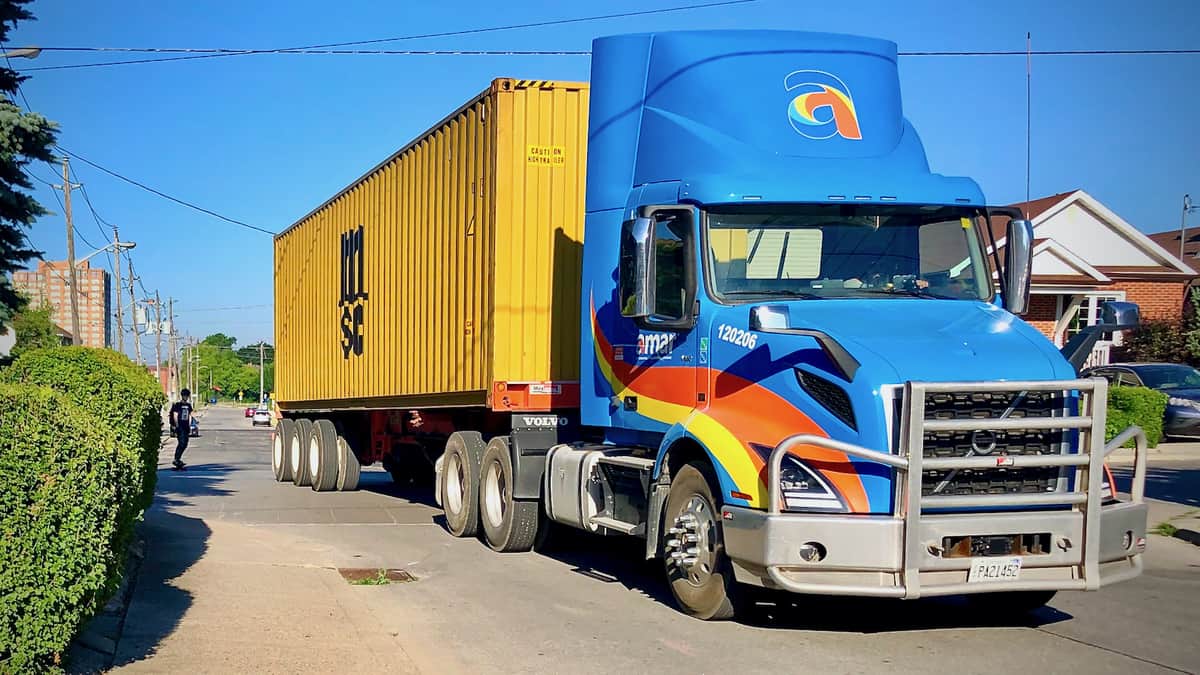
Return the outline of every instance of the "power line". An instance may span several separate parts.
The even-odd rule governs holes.
[[[753,3],[758,0],[723,0],[723,1],[664,8],[523,23],[489,27],[408,35],[383,38],[311,45],[289,48],[261,49],[206,49],[63,47],[41,48],[45,51],[78,52],[169,53],[185,53],[187,56],[30,68],[25,70],[30,71],[109,66],[259,54],[301,53],[336,48],[420,39],[454,37],[504,31],[555,26],[594,21],[652,15]],[[468,53],[472,55],[516,55],[522,52],[505,51],[492,53],[482,51]],[[432,55],[469,54],[464,52],[448,51],[429,51],[420,54]],[[564,52],[563,55],[586,55],[591,52]],[[542,52],[526,52],[534,56]],[[395,52],[400,55],[409,52]]]
[[[168,194],[100,165],[58,145],[58,149],[67,155],[123,181],[163,198],[181,205],[233,224],[269,235],[275,235],[275,232],[229,217]]]
[[[230,56],[244,54],[309,55],[378,55],[401,56],[590,56],[591,52],[587,50],[572,51],[568,50],[303,50],[287,49],[288,50],[253,51],[226,53],[217,53],[193,56],[128,60],[37,67],[24,69],[23,72],[62,70],[122,65],[128,65],[208,58],[216,56]]]
[[[185,308],[180,311],[189,313],[208,312],[227,311],[248,309],[265,308],[274,307],[272,302],[267,304],[258,304],[217,307],[212,307],[189,309]]]
[[[591,56],[591,50],[404,50],[286,49],[230,51],[218,50],[182,50],[160,49],[130,49],[135,52],[152,51],[198,51],[203,53],[188,56],[123,60],[26,68],[19,72],[66,70],[99,67],[156,63],[253,54],[298,55],[387,56]],[[1120,56],[1143,55],[1200,55],[1200,49],[1139,49],[1135,50],[1053,50],[1035,51],[1028,54],[1035,56]],[[964,57],[1027,56],[1025,51],[996,50],[996,51],[902,51],[896,55],[907,57]]]

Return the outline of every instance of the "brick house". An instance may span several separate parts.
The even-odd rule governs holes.
[[[1197,275],[1196,271],[1149,236],[1141,232],[1083,190],[1077,190],[1013,205],[1025,211],[1034,228],[1032,294],[1030,308],[1024,319],[1039,329],[1059,346],[1084,327],[1098,323],[1102,305],[1111,299],[1138,303],[1144,321],[1177,320],[1181,318],[1187,286]],[[1112,342],[1100,342],[1089,364],[1107,363],[1111,347],[1121,345],[1119,333]],[[1007,219],[995,219],[993,226],[997,242],[1002,248]]]

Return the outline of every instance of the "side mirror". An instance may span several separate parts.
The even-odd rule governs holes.
[[[1111,327],[1116,330],[1123,330],[1135,328],[1140,325],[1140,310],[1136,303],[1111,301],[1104,304],[1101,311],[1101,323],[1107,327]]]
[[[654,222],[651,218],[639,217],[623,224],[620,242],[619,263],[619,293],[622,315],[631,318],[639,318],[651,316],[655,308],[654,231]]]
[[[1028,310],[1032,272],[1032,253],[1033,231],[1032,223],[1028,220],[1014,219],[1008,225],[1005,246],[1005,265],[1003,282],[1003,293],[1006,309],[1013,314],[1022,315]]]

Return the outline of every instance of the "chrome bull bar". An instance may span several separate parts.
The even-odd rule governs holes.
[[[778,586],[796,593],[841,594],[907,598],[989,591],[1090,590],[1138,576],[1143,566],[1141,553],[1134,548],[1128,557],[1130,566],[1100,578],[1100,526],[1104,464],[1108,455],[1131,439],[1135,441],[1135,460],[1130,503],[1143,505],[1147,456],[1147,437],[1139,427],[1130,427],[1105,444],[1104,437],[1108,383],[1102,378],[1063,381],[939,383],[906,383],[898,452],[892,454],[806,433],[787,437],[774,448],[768,461],[768,516],[786,516],[780,480],[782,461],[791,451],[804,446],[820,447],[891,467],[902,477],[894,517],[902,521],[903,541],[903,563],[898,584],[893,586],[839,585],[801,582],[784,575],[780,566],[767,566],[768,575]],[[1014,581],[982,585],[975,583],[927,584],[922,588],[920,563],[926,544],[920,540],[922,513],[934,509],[961,509],[1052,506],[1070,506],[1082,515],[1084,539],[1077,573],[1072,579]],[[924,458],[925,431],[994,431],[1004,429],[1079,430],[1078,454]],[[1032,391],[1078,392],[1080,412],[1056,417],[925,420],[927,393],[1022,392]],[[1075,467],[1073,490],[1041,494],[922,495],[922,476],[925,471],[999,468]]]

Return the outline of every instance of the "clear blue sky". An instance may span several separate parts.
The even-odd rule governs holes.
[[[23,89],[34,108],[60,123],[63,147],[176,196],[271,230],[282,229],[500,76],[539,79],[587,79],[587,57],[288,56],[257,55],[142,65],[36,72]],[[1082,187],[1148,233],[1178,226],[1183,193],[1200,198],[1200,56],[1036,57],[1033,64],[1033,197]],[[1181,0],[949,2],[887,0],[825,3],[762,0],[747,5],[480,35],[390,43],[389,48],[586,50],[596,35],[654,30],[713,28],[774,28],[855,33],[892,39],[904,50],[1023,50],[1026,30],[1032,32],[1034,49],[1194,48],[1200,45],[1200,3]],[[41,0],[30,7],[39,20],[19,26],[8,45],[269,48],[377,38],[685,5],[689,0],[585,2],[413,2],[266,0],[243,3]],[[134,261],[146,287],[176,297],[180,329],[199,337],[218,330],[237,336],[241,344],[272,338],[271,307],[216,311],[211,308],[272,303],[272,239],[178,206],[74,162],[98,212],[137,244]],[[904,108],[924,140],[933,170],[977,179],[993,204],[1025,198],[1025,65],[1023,57],[907,57],[900,60]],[[65,257],[64,221],[59,213],[41,219],[30,237],[50,258]],[[17,68],[133,58],[100,54],[44,54],[36,60],[14,60]],[[83,236],[100,245],[100,235],[81,199],[76,199],[76,223]],[[49,189],[39,185],[37,197],[55,212],[61,211]],[[35,166],[34,173],[49,181],[53,170]]]

